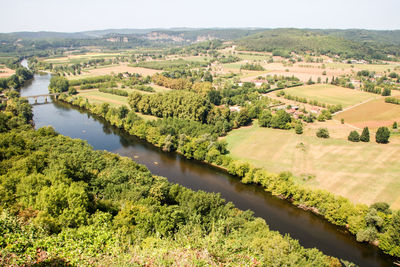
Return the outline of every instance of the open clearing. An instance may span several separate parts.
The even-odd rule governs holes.
[[[4,66],[0,65],[0,78],[5,78],[10,76],[14,74],[15,72],[15,71]]]
[[[350,75],[354,70],[350,69],[350,68],[342,70],[343,69],[333,69],[323,68],[323,63],[307,63],[301,62],[289,65],[285,65],[279,62],[272,63],[265,63],[261,65],[268,71],[268,75],[276,75],[291,76],[293,75],[301,80],[301,81],[306,82],[311,78],[315,83],[320,77],[321,81],[325,82],[327,77],[330,83],[332,77],[336,77],[344,75]],[[242,79],[242,81],[249,81],[251,78],[255,80],[256,76],[246,79]],[[326,75],[321,74],[325,71]]]
[[[369,100],[377,98],[378,96],[374,94],[365,92],[336,86],[328,84],[315,84],[284,89],[284,92],[291,95],[302,97],[312,100],[316,100],[322,103],[330,104],[335,105],[341,104],[344,108],[350,106]]]
[[[112,74],[116,74],[126,72],[133,73],[137,73],[143,75],[143,76],[152,75],[161,71],[156,70],[138,67],[131,67],[126,64],[119,64],[121,65],[117,65],[108,67],[92,69],[87,71],[83,71],[81,75],[79,75],[68,77],[71,79],[78,79],[88,77],[103,75]]]
[[[396,67],[399,68],[400,64],[356,64],[338,63],[334,62],[336,63],[328,63],[326,64],[328,68],[333,69],[347,69],[354,68],[355,71],[363,70],[367,70],[371,71],[380,72],[388,71],[390,69],[392,72]]]
[[[381,126],[391,126],[394,121],[400,122],[400,105],[397,105],[389,103],[385,103],[384,97],[378,98],[380,99],[373,100],[350,109],[342,112],[336,115],[335,118],[339,120],[344,119],[345,122],[353,125],[360,128],[367,126],[373,129],[375,129]]]
[[[122,54],[118,53],[86,53],[88,54],[74,55],[69,55],[65,57],[60,57],[48,58],[44,60],[46,62],[55,64],[70,63],[80,63],[92,59],[109,58],[113,58],[118,56]]]
[[[96,90],[92,90],[90,91],[80,92],[79,95],[88,99],[90,104],[91,103],[109,103],[111,106],[116,107],[120,106],[125,105],[129,108],[128,102],[128,98],[127,97],[110,94],[100,92]],[[149,115],[144,115],[140,113],[135,113],[139,116],[146,120],[153,120],[157,119],[157,117]]]
[[[379,201],[384,201],[391,204],[394,209],[400,208],[400,197],[398,193],[400,189],[400,181],[399,177],[400,169],[400,155],[399,151],[400,145],[394,144],[381,145],[374,143],[354,143],[341,139],[320,139],[314,136],[302,135],[297,135],[292,131],[279,130],[259,127],[256,122],[253,126],[245,127],[231,131],[225,139],[228,143],[228,148],[233,158],[247,161],[257,167],[262,167],[271,172],[291,171],[296,177],[296,181],[310,187],[324,189],[336,194],[346,197],[356,203],[370,204]],[[303,175],[310,175],[315,177],[305,181]]]

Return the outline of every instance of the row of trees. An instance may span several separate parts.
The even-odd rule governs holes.
[[[369,142],[370,140],[370,135],[368,127],[364,127],[363,131],[362,131],[361,135],[356,131],[351,131],[348,137],[348,140],[352,142],[360,142],[358,141],[365,142]],[[389,142],[390,132],[390,130],[386,127],[379,127],[376,133],[375,138],[376,142],[381,144],[385,144]]]
[[[282,96],[286,99],[299,102],[302,103],[310,104],[311,105],[320,107],[325,108],[327,108],[330,113],[335,113],[342,110],[343,109],[341,105],[331,105],[324,103],[322,103],[316,100],[313,100],[302,97],[291,95],[283,91],[279,91],[277,94],[278,97],[282,97]]]
[[[99,89],[100,92],[111,94],[122,96],[128,97],[126,96],[128,96],[128,92],[124,90],[118,89],[109,89],[101,87]]]
[[[386,103],[397,104],[395,105],[400,105],[400,100],[399,98],[391,97],[386,97],[385,100]]]

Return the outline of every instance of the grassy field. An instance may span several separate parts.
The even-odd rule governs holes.
[[[332,68],[333,69],[354,69],[358,71],[359,70],[367,70],[371,71],[380,72],[388,71],[389,68],[392,72],[396,67],[400,68],[400,64],[356,64],[336,63],[327,63],[326,65],[328,69]]]
[[[306,98],[312,100],[316,100],[323,103],[334,105],[340,104],[344,107],[350,106],[372,99],[377,98],[377,95],[370,93],[340,87],[328,84],[318,84],[314,85],[309,85],[290,88],[284,90],[285,93],[296,96]]]
[[[143,76],[152,75],[158,72],[160,72],[156,70],[138,67],[132,67],[125,64],[118,64],[120,65],[116,65],[105,67],[98,67],[98,68],[85,71],[83,71],[81,75],[71,76],[67,78],[72,79],[78,79],[103,75],[112,74],[116,74],[126,72],[133,73],[137,73],[143,75]]]
[[[396,209],[400,208],[400,197],[398,193],[400,189],[400,180],[397,176],[400,172],[400,153],[398,153],[400,146],[395,144],[381,145],[374,143],[354,143],[341,139],[320,139],[314,136],[297,135],[292,131],[277,130],[259,127],[256,122],[253,126],[245,127],[232,131],[225,139],[228,143],[228,148],[235,159],[242,159],[258,167],[262,167],[271,172],[291,171],[296,177],[296,181],[310,187],[324,189],[333,193],[347,197],[356,203],[364,203],[369,204],[379,201],[384,201],[390,203]],[[310,180],[304,177],[312,177]]]
[[[16,72],[13,70],[8,68],[3,65],[0,65],[0,78],[5,78],[10,76],[14,74]]]
[[[234,62],[236,63],[231,63],[223,64],[223,67],[226,69],[230,69],[239,70],[241,66],[242,65],[246,63],[242,62]]]
[[[128,99],[127,97],[110,94],[100,92],[95,90],[91,90],[91,91],[84,92],[80,92],[79,95],[88,99],[90,104],[91,103],[109,103],[111,106],[116,107],[120,106],[125,105],[129,107],[128,103]],[[144,115],[140,113],[135,113],[139,116],[146,120],[153,120],[157,119],[157,117],[149,115]]]
[[[64,57],[54,57],[52,58],[50,57],[44,60],[46,62],[56,64],[61,64],[68,63],[73,64],[80,63],[93,59],[98,59],[103,58],[107,59],[116,57],[122,55],[119,53],[86,53],[88,54],[76,55],[71,55]]]
[[[238,53],[234,55],[243,60],[247,60],[262,61],[267,60],[271,57],[268,55],[251,54]]]
[[[380,126],[391,126],[394,121],[400,122],[400,105],[385,103],[384,99],[383,97],[378,99],[370,101],[340,113],[334,117],[339,120],[344,119],[346,123],[348,123],[360,128],[367,126],[373,129],[377,128]]]

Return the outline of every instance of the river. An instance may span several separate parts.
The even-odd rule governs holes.
[[[266,192],[259,186],[242,184],[239,179],[218,169],[197,161],[188,160],[176,153],[166,153],[153,146],[125,133],[99,118],[94,117],[84,111],[73,107],[67,104],[51,102],[45,103],[44,99],[38,98],[38,105],[33,106],[35,128],[51,125],[60,133],[64,135],[85,140],[95,149],[108,151],[129,157],[139,163],[146,165],[152,173],[166,177],[171,183],[177,183],[194,190],[220,193],[223,198],[234,203],[239,208],[243,210],[252,210],[256,216],[264,218],[271,229],[278,231],[283,235],[288,234],[299,241],[302,246],[309,248],[315,247],[328,255],[353,262],[360,266],[393,266],[394,259],[384,254],[374,246],[356,242],[355,238],[344,230],[329,223],[321,217],[310,212],[299,209],[288,202],[277,198]],[[27,82],[21,90],[21,96],[44,94],[48,92],[47,88],[51,76],[47,74],[42,75],[36,74],[33,80]]]

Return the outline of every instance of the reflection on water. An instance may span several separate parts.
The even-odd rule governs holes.
[[[256,216],[264,218],[272,230],[276,230],[283,234],[288,234],[292,237],[299,240],[304,247],[316,247],[327,254],[356,263],[361,266],[391,266],[392,259],[381,252],[373,246],[356,242],[354,237],[345,233],[345,231],[330,224],[318,216],[295,207],[286,201],[274,197],[264,191],[261,187],[252,185],[244,185],[236,178],[218,169],[199,162],[188,160],[175,153],[164,153],[159,149],[132,136],[127,135],[119,129],[110,125],[102,119],[91,116],[82,110],[71,107],[70,105],[56,102],[45,105],[34,106],[34,118],[36,127],[51,125],[59,132],[64,135],[85,140],[96,149],[109,151],[132,158],[137,162],[146,165],[152,173],[166,177],[170,182],[177,183],[192,189],[218,193],[228,201],[232,202],[239,208],[243,210],[252,210]],[[34,82],[26,85],[22,92],[23,96],[46,92],[50,75],[35,76]]]

